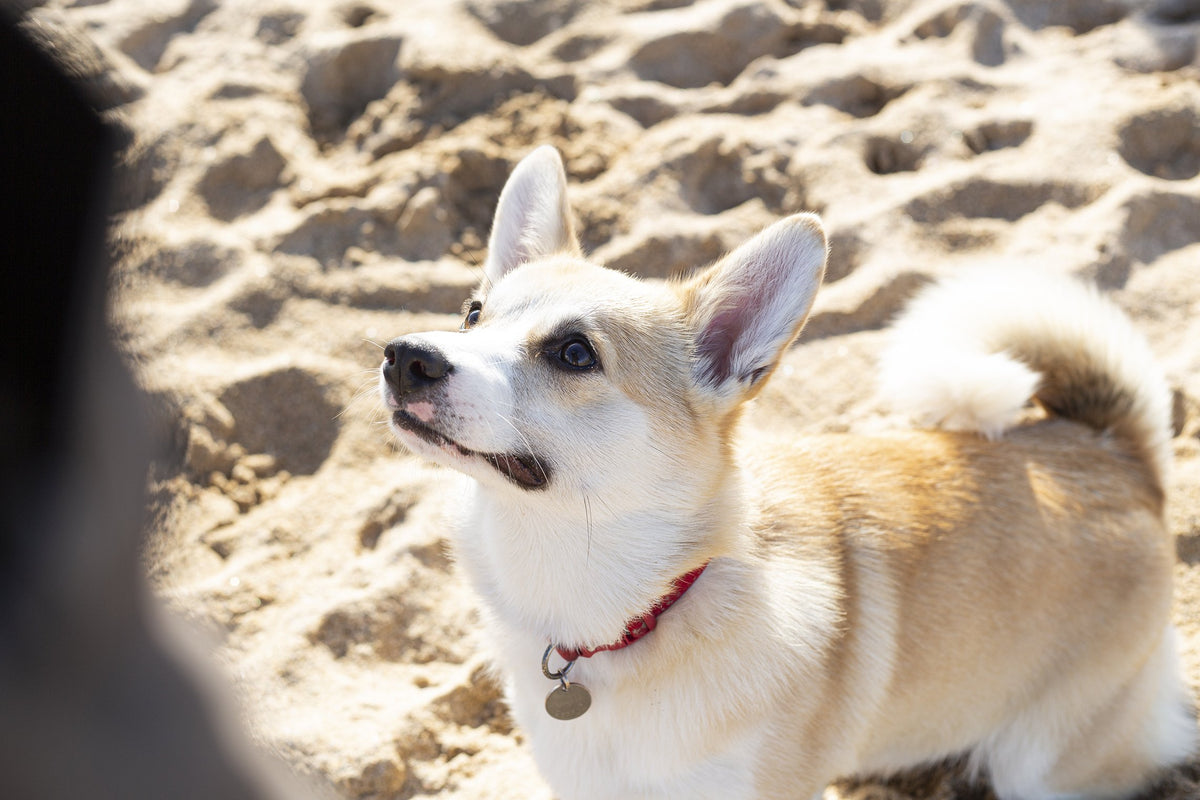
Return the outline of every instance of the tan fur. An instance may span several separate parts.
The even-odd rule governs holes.
[[[1012,701],[1002,687],[1018,686],[1032,697],[1057,680],[1078,680],[1079,670],[1123,674],[1157,642],[1170,596],[1172,553],[1162,530],[1158,494],[1145,469],[1098,442],[1095,434],[1068,423],[1048,422],[1013,434],[1002,450],[962,434],[920,433],[874,439],[844,436],[813,438],[773,459],[765,516],[786,535],[760,535],[770,559],[796,557],[789,551],[812,536],[839,555],[848,635],[830,658],[869,661],[870,653],[856,653],[860,609],[871,602],[889,605],[895,615],[895,663],[891,674],[859,674],[858,682],[889,684],[878,726],[860,746],[870,752],[873,743],[921,736],[913,723],[927,718],[935,729],[954,725],[988,727],[994,706],[1002,712]],[[1081,496],[1101,500],[1082,517]],[[1117,584],[1120,590],[1098,594],[1090,588]],[[988,675],[1002,678],[990,686]]]

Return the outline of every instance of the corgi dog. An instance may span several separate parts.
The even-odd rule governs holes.
[[[1147,346],[1113,304],[1069,278],[1011,273],[960,277],[932,288],[900,319],[882,371],[887,392],[930,427],[871,435],[757,435],[738,422],[746,402],[762,390],[805,321],[823,275],[828,245],[818,217],[787,216],[691,278],[647,282],[584,260],[567,207],[565,174],[557,150],[543,146],[519,162],[500,195],[481,288],[468,305],[460,330],[407,334],[387,344],[379,382],[395,435],[414,453],[472,478],[453,540],[456,557],[482,602],[484,621],[515,721],[527,736],[539,769],[562,800],[594,798],[818,798],[838,776],[888,773],[958,755],[1006,800],[1130,797],[1194,750],[1196,727],[1170,620],[1174,546],[1164,524],[1164,487],[1169,464],[1169,394]]]

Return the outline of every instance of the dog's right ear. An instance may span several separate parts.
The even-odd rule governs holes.
[[[559,153],[554,147],[546,145],[538,148],[521,160],[512,173],[501,192],[490,238],[485,273],[490,285],[498,282],[507,272],[525,262],[557,253],[579,254],[581,250],[575,235],[566,198],[566,176]]]

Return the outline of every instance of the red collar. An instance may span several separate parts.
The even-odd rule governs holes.
[[[661,597],[653,604],[648,612],[630,621],[621,637],[617,641],[592,648],[571,649],[560,647],[555,648],[560,657],[571,663],[581,657],[587,658],[599,652],[619,650],[646,636],[656,627],[658,617],[674,604],[692,585],[709,564],[707,562],[699,567],[673,580],[671,591]]]

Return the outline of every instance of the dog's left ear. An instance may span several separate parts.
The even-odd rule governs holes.
[[[501,192],[490,238],[485,273],[489,282],[493,285],[512,269],[528,261],[557,253],[579,254],[581,250],[575,235],[566,198],[566,177],[560,155],[554,147],[546,145],[538,148],[521,160],[513,171]]]
[[[758,390],[775,367],[785,348],[798,336],[824,274],[827,250],[826,238],[818,216],[799,213],[771,225],[684,286],[685,302],[695,335],[694,375],[696,382],[731,400],[746,399]]]

